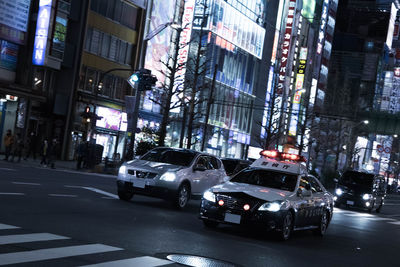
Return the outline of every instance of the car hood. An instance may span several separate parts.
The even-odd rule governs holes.
[[[283,200],[293,194],[293,192],[286,191],[282,190],[259,186],[232,182],[227,182],[213,187],[212,186],[211,191],[215,193],[241,192],[254,197],[267,201],[272,201]]]
[[[131,161],[126,164],[127,169],[135,169],[144,171],[155,172],[160,174],[168,171],[172,171],[175,172],[180,170],[185,167],[183,167],[178,165],[176,165],[165,163],[148,161],[136,159],[136,160]]]
[[[342,184],[340,184],[339,183],[338,188],[342,188],[341,189],[348,193],[352,193],[357,195],[361,195],[367,193],[371,193],[372,189],[371,187],[362,185],[343,184]]]

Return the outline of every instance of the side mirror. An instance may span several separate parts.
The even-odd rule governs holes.
[[[204,165],[198,164],[194,166],[193,171],[205,171],[206,169],[206,167]]]
[[[309,190],[307,190],[303,188],[299,188],[297,191],[297,196],[300,197],[310,197],[311,195],[311,191]]]

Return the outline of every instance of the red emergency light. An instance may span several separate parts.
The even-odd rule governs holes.
[[[306,162],[306,159],[302,156],[296,154],[284,153],[274,150],[262,150],[260,153],[260,155],[268,158],[271,158],[279,160],[285,160],[301,162]]]

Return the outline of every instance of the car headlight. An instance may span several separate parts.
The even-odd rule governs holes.
[[[175,181],[176,178],[176,174],[173,172],[167,172],[163,174],[162,175],[160,178],[160,180],[167,181],[167,182],[171,182]]]
[[[119,174],[124,175],[126,174],[126,171],[127,169],[125,165],[124,165],[120,167],[119,170]]]
[[[343,194],[343,190],[341,188],[337,188],[335,192],[337,196],[338,195],[339,196]]]
[[[204,192],[203,197],[205,199],[211,202],[216,202],[216,197],[214,193],[209,190],[208,190]]]
[[[364,199],[362,200],[368,200],[372,198],[372,195],[370,194],[364,194],[362,198]]]
[[[260,206],[259,211],[267,211],[276,212],[280,210],[282,205],[282,203],[280,202],[267,202]]]

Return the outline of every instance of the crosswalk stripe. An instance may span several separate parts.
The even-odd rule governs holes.
[[[0,236],[0,245],[10,244],[23,243],[27,242],[48,241],[66,239],[70,239],[67,237],[61,236],[48,233],[34,233],[32,234],[28,234],[8,235]]]
[[[400,221],[395,221],[397,222],[388,222],[388,223],[396,225],[400,225]]]
[[[1,224],[0,222],[0,230],[16,229],[21,228],[19,227],[5,224]]]
[[[82,188],[98,193],[106,196],[111,197],[115,199],[118,199],[118,196],[114,194],[112,194],[108,192],[95,188],[91,187],[82,187]]]
[[[133,266],[148,267],[152,267],[166,265],[172,264],[173,262],[166,260],[161,259],[148,256],[142,256],[144,257],[140,257],[122,260],[113,261],[96,264],[90,265],[80,266],[83,267],[128,267]]]
[[[10,253],[0,254],[0,265],[16,264],[46,260],[77,256],[89,254],[109,252],[121,250],[123,249],[115,247],[99,244],[92,244],[90,245],[86,245],[63,247],[57,248],[43,249],[28,251]]]

